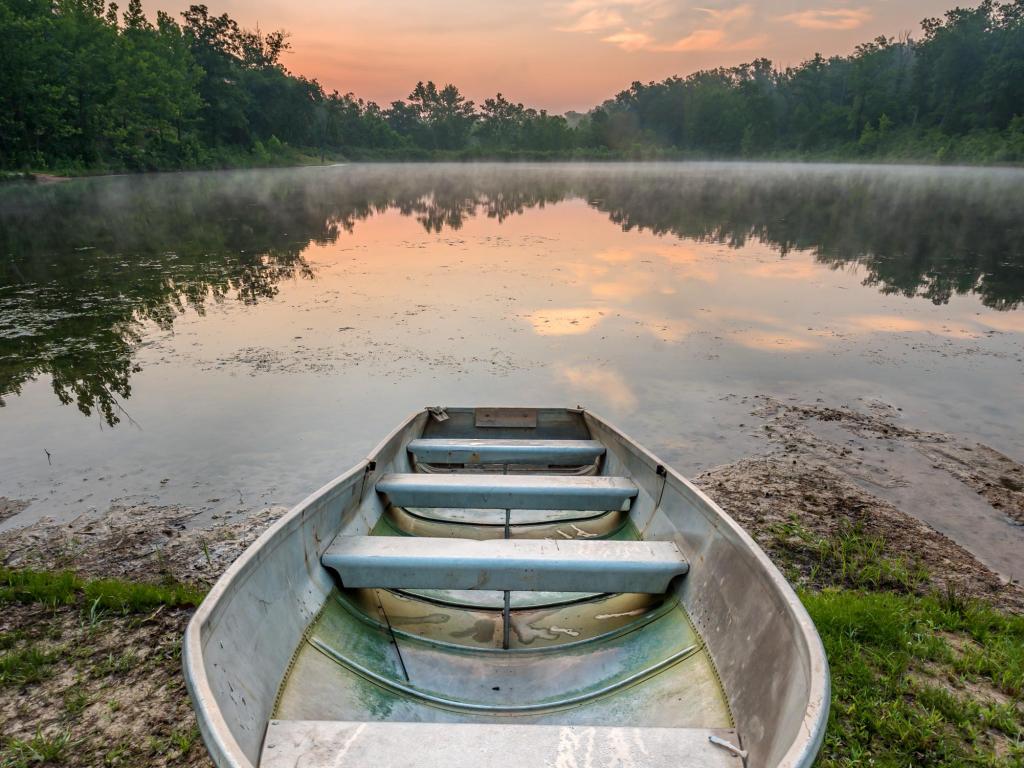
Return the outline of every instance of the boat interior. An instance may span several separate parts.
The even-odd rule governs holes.
[[[766,734],[770,717],[750,718],[750,739],[741,716],[752,709],[747,696],[731,691],[716,662],[729,658],[729,677],[735,672],[734,651],[719,640],[732,624],[730,615],[708,613],[743,592],[731,586],[721,596],[722,572],[708,567],[708,547],[692,546],[693,536],[708,538],[718,523],[709,516],[702,525],[679,525],[680,502],[665,503],[671,473],[645,452],[624,449],[619,434],[577,409],[467,408],[428,409],[396,432],[346,485],[350,490],[329,523],[315,523],[303,555],[315,586],[303,600],[310,609],[263,718],[258,764],[272,768],[299,765],[478,765],[514,755],[535,755],[537,765],[741,765],[769,765],[777,734]],[[808,672],[807,665],[768,657],[761,670],[797,676],[760,687],[784,707]],[[320,491],[306,506],[313,512],[335,491]],[[757,587],[746,598],[759,599]]]

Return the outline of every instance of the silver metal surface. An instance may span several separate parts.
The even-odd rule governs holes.
[[[528,429],[536,428],[538,424],[538,410],[533,408],[476,408],[475,413],[475,426],[479,428],[505,428]]]
[[[597,441],[587,440],[442,439],[417,439],[409,442],[408,449],[419,461],[440,463],[483,464],[487,463],[575,465],[590,464],[605,453],[604,446]]]
[[[675,540],[694,568],[674,587],[701,635],[714,661],[749,756],[746,767],[805,768],[812,765],[824,737],[830,702],[830,679],[824,648],[809,616],[789,584],[752,538],[705,494],[632,439],[591,413],[584,414],[592,437],[606,445],[605,471],[628,476],[642,489],[630,509],[631,520],[644,539]]]
[[[356,590],[362,606],[348,602],[349,590],[330,601],[306,634],[283,686],[274,718],[290,720],[354,720],[436,722],[481,722],[609,725],[678,728],[701,727],[728,728],[734,725],[704,648],[624,688],[616,685],[701,642],[675,601],[650,601],[646,607],[622,595],[570,605],[512,610],[511,649],[502,651],[501,611],[434,606],[383,590]],[[382,597],[401,650],[401,661],[386,626],[380,620],[371,591]],[[373,675],[359,675],[353,667],[318,650],[313,643],[335,649]],[[605,691],[568,708],[550,709],[550,702]],[[411,686],[431,698],[401,694],[390,683]]]
[[[369,588],[539,591],[664,593],[672,578],[686,573],[688,565],[676,545],[670,542],[595,540],[494,539],[480,540],[444,538],[357,536],[341,536],[335,539],[322,556],[321,562],[338,573],[345,588]]]
[[[712,735],[727,741],[737,738],[734,730],[697,728],[686,729],[566,726],[532,726],[518,725],[288,721],[275,720],[270,723],[260,765],[264,768],[295,768],[301,766],[416,768],[477,768],[510,764],[523,768],[645,768],[649,766],[671,766],[675,768],[741,768],[741,760],[708,741]]]
[[[648,666],[699,639],[689,630],[675,602],[660,595],[633,593],[603,594],[552,592],[509,592],[509,644],[506,650],[503,633],[499,631],[504,620],[504,592],[473,590],[416,590],[359,589],[341,591],[307,635],[311,638],[321,634],[321,628],[330,625],[335,628],[321,638],[330,645],[352,644],[352,633],[363,627],[350,621],[351,617],[380,632],[394,632],[398,637],[425,641],[429,647],[443,646],[503,653],[508,650],[518,653],[588,644],[593,653],[593,639],[607,639],[648,626],[641,648],[625,646],[613,654],[605,652],[601,670],[581,670],[580,680],[561,679],[560,686],[575,687],[617,667]],[[548,679],[565,667],[565,658],[538,659],[536,667],[549,667],[538,674]],[[458,662],[450,670],[452,696],[467,687],[459,681]],[[669,636],[672,642],[655,652],[656,635]],[[377,607],[383,605],[392,625],[390,629],[380,621]],[[652,621],[668,622],[669,629],[649,629]],[[337,608],[348,613],[343,622],[332,618]],[[537,686],[531,686],[531,695],[539,692]],[[441,667],[435,656],[431,666]]]
[[[393,505],[407,507],[450,507],[504,509],[538,509],[594,511],[628,509],[630,499],[637,495],[637,488],[629,479],[622,477],[588,476],[432,474],[388,474],[375,484],[377,491],[386,495]]]
[[[316,637],[310,639],[310,643],[319,651],[361,677],[395,693],[449,710],[488,714],[521,714],[537,712],[548,712],[580,705],[608,695],[653,676],[667,668],[692,656],[701,648],[697,645],[689,646],[654,664],[612,683],[577,695],[546,700],[528,704],[482,704],[457,700],[422,691],[413,686],[380,674],[348,657]]]

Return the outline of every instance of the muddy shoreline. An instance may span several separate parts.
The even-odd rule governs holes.
[[[691,478],[728,512],[773,556],[778,553],[777,525],[795,521],[817,535],[830,535],[847,525],[884,538],[890,553],[919,561],[933,572],[931,586],[960,585],[974,595],[992,597],[1003,593],[999,586],[1018,585],[1024,576],[1011,570],[1024,546],[1024,466],[992,448],[956,435],[918,430],[904,423],[898,410],[878,401],[866,401],[858,407],[788,402],[766,396],[738,398],[752,418],[740,426],[760,433],[766,447],[756,454],[706,471]],[[0,566],[73,570],[84,575],[146,581],[169,579],[207,586],[286,509],[283,505],[244,511],[199,528],[195,521],[203,513],[180,505],[116,504],[103,512],[90,509],[65,524],[46,517],[32,524],[0,532]],[[944,530],[928,520],[942,506],[971,513]],[[27,507],[28,502],[1,499],[0,517],[11,517]],[[970,539],[982,523],[999,536],[991,540]],[[927,490],[936,486],[943,492],[940,500]]]
[[[881,403],[866,403],[858,409],[756,397],[743,400],[751,415],[749,427],[764,432],[768,448],[763,453],[706,471],[693,479],[753,536],[793,583],[806,588],[859,585],[832,568],[823,547],[855,531],[857,540],[877,543],[880,558],[907,563],[914,580],[897,584],[879,583],[878,588],[979,599],[1014,613],[1024,613],[1024,591],[1013,574],[1001,575],[948,536],[923,522],[921,505],[935,506],[933,498],[914,489],[938,484],[946,496],[983,507],[990,523],[1020,532],[1024,523],[1024,467],[991,448],[952,435],[920,431],[902,423],[899,412]],[[141,616],[101,615],[84,621],[84,606],[14,605],[8,605],[0,618],[0,636],[37,640],[53,653],[56,670],[41,680],[7,690],[0,711],[0,731],[27,744],[37,733],[76,740],[68,765],[211,765],[198,736],[180,674],[180,639],[192,611],[176,608]],[[85,577],[208,585],[286,509],[276,507],[200,529],[191,525],[195,510],[173,506],[115,506],[103,513],[84,514],[67,524],[47,519],[0,534],[0,564],[13,569],[72,570]],[[16,513],[24,505],[9,499],[0,504],[0,512]]]

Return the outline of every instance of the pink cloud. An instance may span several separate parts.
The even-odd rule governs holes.
[[[793,13],[780,17],[783,20],[805,29],[822,30],[852,30],[860,27],[872,18],[871,12],[863,7],[858,9],[814,9]]]
[[[654,42],[650,36],[644,33],[626,29],[621,32],[602,38],[603,42],[609,43],[627,51],[636,51],[650,48]]]
[[[721,10],[721,9],[698,8],[694,9],[707,14],[716,21],[722,24],[727,24],[731,22],[748,19],[753,15],[753,7],[747,3],[734,8]]]
[[[595,32],[621,26],[625,22],[622,16],[617,10],[597,8],[586,12],[571,25],[559,29],[569,32]]]
[[[672,44],[659,48],[661,50],[680,52],[709,51],[735,51],[751,49],[763,44],[767,39],[765,35],[758,35],[737,40],[731,41],[727,39],[726,31],[722,29],[703,29],[695,31]]]

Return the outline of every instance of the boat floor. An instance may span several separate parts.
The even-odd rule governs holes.
[[[509,650],[503,650],[502,611],[486,606],[467,606],[384,590],[335,592],[310,628],[282,688],[274,716],[277,720],[314,720],[447,723],[451,722],[729,729],[733,726],[725,698],[703,644],[676,599],[645,595],[599,595],[567,602],[565,593],[552,595],[549,606],[527,602],[511,612]]]

